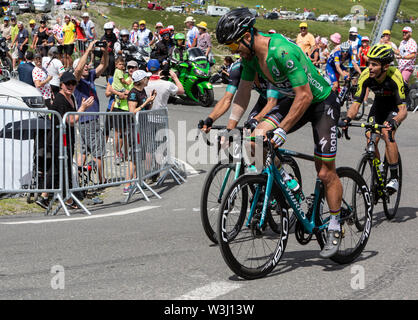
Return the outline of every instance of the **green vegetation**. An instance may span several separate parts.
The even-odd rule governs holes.
[[[0,202],[0,216],[5,215],[12,215],[22,213],[36,213],[45,212],[45,210],[41,208],[37,205],[35,203],[29,204],[25,201],[27,200],[23,198],[10,198],[8,199],[1,199]]]

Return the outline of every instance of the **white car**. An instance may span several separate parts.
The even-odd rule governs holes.
[[[352,20],[353,16],[353,14],[349,14],[347,15],[342,18],[342,21],[346,21],[347,22]]]
[[[183,9],[181,6],[172,6],[168,7],[164,10],[168,12],[173,12],[180,13],[184,10]]]
[[[326,14],[324,14],[320,15],[317,19],[317,21],[327,22],[329,18],[330,17]]]
[[[300,14],[295,15],[295,19],[298,20],[303,20],[305,18],[303,13],[298,13]]]
[[[339,21],[339,19],[338,15],[330,15],[328,19],[329,22],[335,22]]]

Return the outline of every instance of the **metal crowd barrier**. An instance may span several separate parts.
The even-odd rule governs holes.
[[[136,118],[139,136],[139,150],[140,148],[142,158],[140,158],[142,163],[139,167],[141,168],[140,178],[142,184],[149,188],[145,181],[148,178],[158,177],[157,185],[161,185],[168,175],[169,173],[177,183],[185,182],[184,178],[175,170],[175,165],[171,159],[169,137],[169,126],[168,111],[165,107],[161,109],[137,112]]]
[[[65,207],[63,200],[64,189],[63,182],[63,158],[61,157],[63,148],[62,133],[62,119],[59,113],[45,109],[32,109],[10,106],[0,106],[0,194],[36,194],[47,193],[52,195],[47,211],[47,215],[51,210],[53,204],[57,199],[68,216],[70,214]]]

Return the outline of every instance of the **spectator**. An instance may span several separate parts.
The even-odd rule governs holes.
[[[0,27],[1,36],[6,39],[8,46],[10,45],[12,40],[11,39],[11,26],[9,22],[10,19],[7,15],[4,19],[4,23]]]
[[[353,61],[357,63],[358,65],[359,55],[359,49],[361,46],[361,39],[362,37],[358,34],[358,30],[357,27],[351,27],[349,30],[349,38],[348,42],[349,42],[351,46],[352,52],[354,59]],[[351,64],[350,67],[351,68],[352,68]]]
[[[395,51],[398,62],[398,67],[402,74],[404,82],[408,84],[410,77],[414,70],[416,57],[417,53],[417,44],[412,37],[412,28],[408,26],[403,28],[403,39],[400,44],[399,49]]]
[[[169,25],[167,28],[169,31],[170,29],[170,38],[172,39],[174,38],[175,30],[174,26],[173,25]]]
[[[360,64],[360,68],[362,72],[367,66],[368,59],[367,54],[370,48],[369,42],[369,38],[365,36],[363,37],[362,38],[362,45],[359,50]]]
[[[83,100],[77,111],[76,108],[76,102],[73,94],[77,84],[77,80],[73,74],[69,72],[65,72],[61,77],[60,86],[60,90],[50,108],[50,109],[58,112],[63,117],[65,113],[78,111],[79,112],[85,112],[94,102],[93,96]],[[74,125],[79,119],[79,115],[75,115],[67,118],[66,128],[67,143],[64,147],[67,153],[67,175],[64,174],[64,178],[69,177],[68,181],[63,182],[71,188],[72,186],[72,173],[73,159],[72,155],[75,145],[75,136]],[[53,181],[59,176],[60,160],[59,153],[60,155],[59,144],[60,134],[58,126],[55,126],[53,137],[51,134],[51,139],[54,137],[53,145],[55,149],[54,165],[49,167],[46,175],[48,189],[58,186],[57,182]],[[36,203],[43,208],[47,209],[49,205],[48,194],[43,192]],[[78,207],[72,199],[66,202],[67,207],[71,209],[78,209]],[[64,199],[67,197],[66,192],[64,187]]]
[[[54,33],[53,35],[53,31],[54,30],[50,29],[48,31],[48,39],[47,41],[48,53],[50,49],[55,46],[56,41],[55,40]],[[58,57],[59,59],[59,54]]]
[[[332,54],[335,52],[340,50],[340,46],[339,46],[341,42],[341,35],[339,33],[335,33],[331,35],[330,38],[332,45],[333,45],[332,49],[333,50],[329,53]]]
[[[47,71],[42,67],[42,54],[36,53],[34,57],[35,68],[32,71],[33,82],[34,82],[36,88],[39,90],[43,97],[48,110],[51,106],[51,101],[52,93],[50,84],[49,82],[53,79],[52,75],[48,75]]]
[[[66,70],[67,70],[72,66],[73,62],[72,55],[74,51],[74,44],[76,37],[76,31],[75,26],[71,21],[71,19],[69,15],[65,15],[65,22],[63,26],[63,31],[64,61],[63,63]]]
[[[160,31],[164,28],[163,24],[161,22],[157,22],[155,27],[156,31],[154,33],[154,37],[151,44],[149,45],[152,45],[163,39],[160,37]]]
[[[319,45],[320,49],[319,53],[320,57],[320,63],[321,69],[324,69],[326,62],[329,56],[328,43],[328,42],[327,38],[322,37],[320,40],[320,44]]]
[[[147,87],[151,73],[148,73],[142,70],[137,70],[132,74],[132,78],[134,86],[129,93],[128,97],[129,111],[135,114],[142,110],[149,110],[152,108],[154,100],[157,94],[154,89],[152,93],[148,98],[145,88]],[[135,175],[136,177],[136,162],[133,158],[129,163],[129,169],[127,172],[126,180],[132,180]],[[152,158],[152,154],[146,151],[146,169],[149,170],[151,163]],[[122,192],[126,195],[132,191],[133,186],[128,182]],[[132,141],[129,138],[128,141]],[[133,147],[131,144],[131,148]]]
[[[24,58],[26,50],[27,52],[28,47],[29,35],[28,31],[24,28],[23,24],[20,20],[17,24],[18,29],[18,33],[14,39],[12,43],[12,48],[16,43],[17,45],[17,50],[18,54],[17,57],[19,64]]]
[[[157,43],[152,53],[152,57],[153,59],[157,59],[161,63],[165,62],[166,63],[168,59],[170,50],[174,47],[174,43],[172,39],[170,39],[170,31],[167,29],[161,29],[160,33],[162,40]]]
[[[397,50],[398,49],[396,45],[391,40],[391,31],[389,30],[384,30],[381,37],[380,42],[382,44],[390,44],[392,46],[393,50]]]
[[[274,29],[270,29],[268,32],[268,34],[276,34],[277,33]]]
[[[185,23],[186,27],[188,30],[186,37],[186,44],[188,48],[190,48],[196,46],[196,42],[199,35],[199,32],[196,26],[194,26],[195,22],[194,18],[192,17],[187,17],[184,23]]]
[[[31,49],[37,50],[35,51],[39,53],[44,57],[47,56],[48,50],[48,40],[49,36],[48,33],[48,29],[46,26],[46,21],[43,17],[40,22],[40,26],[34,36],[33,43],[32,41]]]
[[[188,51],[185,42],[186,36],[182,33],[177,33],[174,37],[174,45],[170,50],[169,55],[169,59],[172,66],[174,66],[180,63],[188,60]]]
[[[25,61],[26,62],[19,64],[17,71],[19,76],[19,80],[35,87],[35,85],[33,81],[32,72],[35,67],[33,63],[34,55],[32,51],[27,51],[25,55]]]
[[[132,29],[129,36],[129,41],[136,46],[139,46],[139,24],[136,20],[132,25]]]
[[[91,19],[90,18],[88,12],[84,12],[82,16],[82,20],[80,24],[81,27],[83,28],[85,36],[86,36],[86,47],[94,40],[97,38],[95,27],[95,25]]]
[[[309,55],[312,49],[315,45],[315,40],[314,36],[310,33],[308,31],[308,27],[307,23],[303,22],[299,25],[299,27],[301,32],[297,35],[296,43],[302,50],[306,55]]]
[[[175,72],[170,70],[170,74],[171,78],[174,82],[163,80],[160,77],[160,65],[159,61],[155,59],[150,59],[147,66],[148,71],[151,72],[150,81],[145,89],[148,96],[152,96],[152,91],[155,90],[157,94],[154,101],[152,108],[153,110],[163,108],[167,108],[168,101],[170,96],[180,95],[184,94],[184,89]]]
[[[126,50],[127,46],[130,45],[129,36],[130,34],[128,30],[126,29],[122,29],[120,32],[120,36],[118,41],[116,42],[114,46],[114,50],[115,58],[122,56],[123,52],[123,50]]]
[[[315,67],[319,68],[320,66],[320,52],[319,54],[320,48],[320,39],[322,39],[318,36],[319,37],[315,38],[315,44],[311,49],[309,57]]]
[[[59,55],[60,60],[64,63],[63,56],[63,27],[61,23],[61,18],[59,17],[56,18],[56,23],[53,27],[52,29],[54,37],[56,41]]]
[[[196,47],[202,50],[205,55],[208,59],[209,61],[209,55],[211,52],[212,45],[211,40],[210,34],[207,31],[207,26],[206,22],[201,21],[197,26],[199,33],[199,35],[196,43]]]
[[[146,22],[145,20],[141,20],[139,23],[139,28],[137,36],[138,38],[138,46],[142,48],[146,48],[150,47],[150,43],[153,39],[153,34],[150,30],[146,28]]]
[[[113,21],[109,22],[113,25],[113,32],[116,36],[119,40],[119,38],[120,31],[116,26],[116,25]]]
[[[74,24],[75,28],[75,32],[76,36],[75,37],[75,41],[77,45],[76,50],[82,55],[83,55],[86,49],[86,43],[87,39],[83,28],[81,26],[79,21],[74,16],[71,18],[71,22]]]
[[[14,41],[17,36],[18,32],[19,34],[19,29],[17,25],[16,18],[17,17],[13,16],[10,18],[11,24],[11,43],[10,47],[12,50],[12,58],[13,70],[15,70],[18,57],[18,50],[17,46],[18,45],[14,46]]]
[[[83,100],[87,100],[89,97],[93,97],[93,102],[85,116],[80,116],[80,135],[82,146],[82,150],[81,151],[82,157],[80,165],[84,164],[87,154],[90,153],[96,163],[99,181],[99,185],[105,182],[103,174],[102,158],[105,151],[105,145],[103,142],[103,134],[100,125],[100,120],[97,115],[87,116],[88,112],[100,112],[100,105],[95,84],[95,80],[100,77],[102,73],[107,69],[109,59],[107,48],[101,48],[102,56],[100,63],[95,69],[90,69],[87,61],[93,50],[96,41],[92,41],[89,45],[86,51],[82,57],[74,61],[73,67],[74,71],[74,75],[78,83],[74,92],[78,107],[82,105]]]
[[[33,19],[32,18],[29,22],[30,30],[30,37],[29,39],[32,45],[36,34],[37,34],[39,28],[40,27],[36,26],[36,21]],[[42,19],[44,19],[43,17]]]
[[[52,47],[48,52],[48,57],[44,57],[42,60],[42,65],[45,70],[47,70],[47,73],[52,76],[50,83],[51,88],[54,98],[60,89],[60,77],[65,71],[64,67],[62,63],[59,59],[59,53],[57,47]]]

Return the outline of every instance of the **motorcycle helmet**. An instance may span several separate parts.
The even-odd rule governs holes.
[[[128,30],[126,29],[122,29],[120,32],[120,38],[124,37],[122,36],[128,36],[128,38],[130,34]]]
[[[186,37],[185,36],[183,33],[178,33],[174,35],[175,44],[178,45],[183,46],[185,42]],[[179,44],[179,41],[181,41],[181,44]]]
[[[113,30],[114,27],[112,23],[110,22],[108,22],[104,24],[104,30]]]

